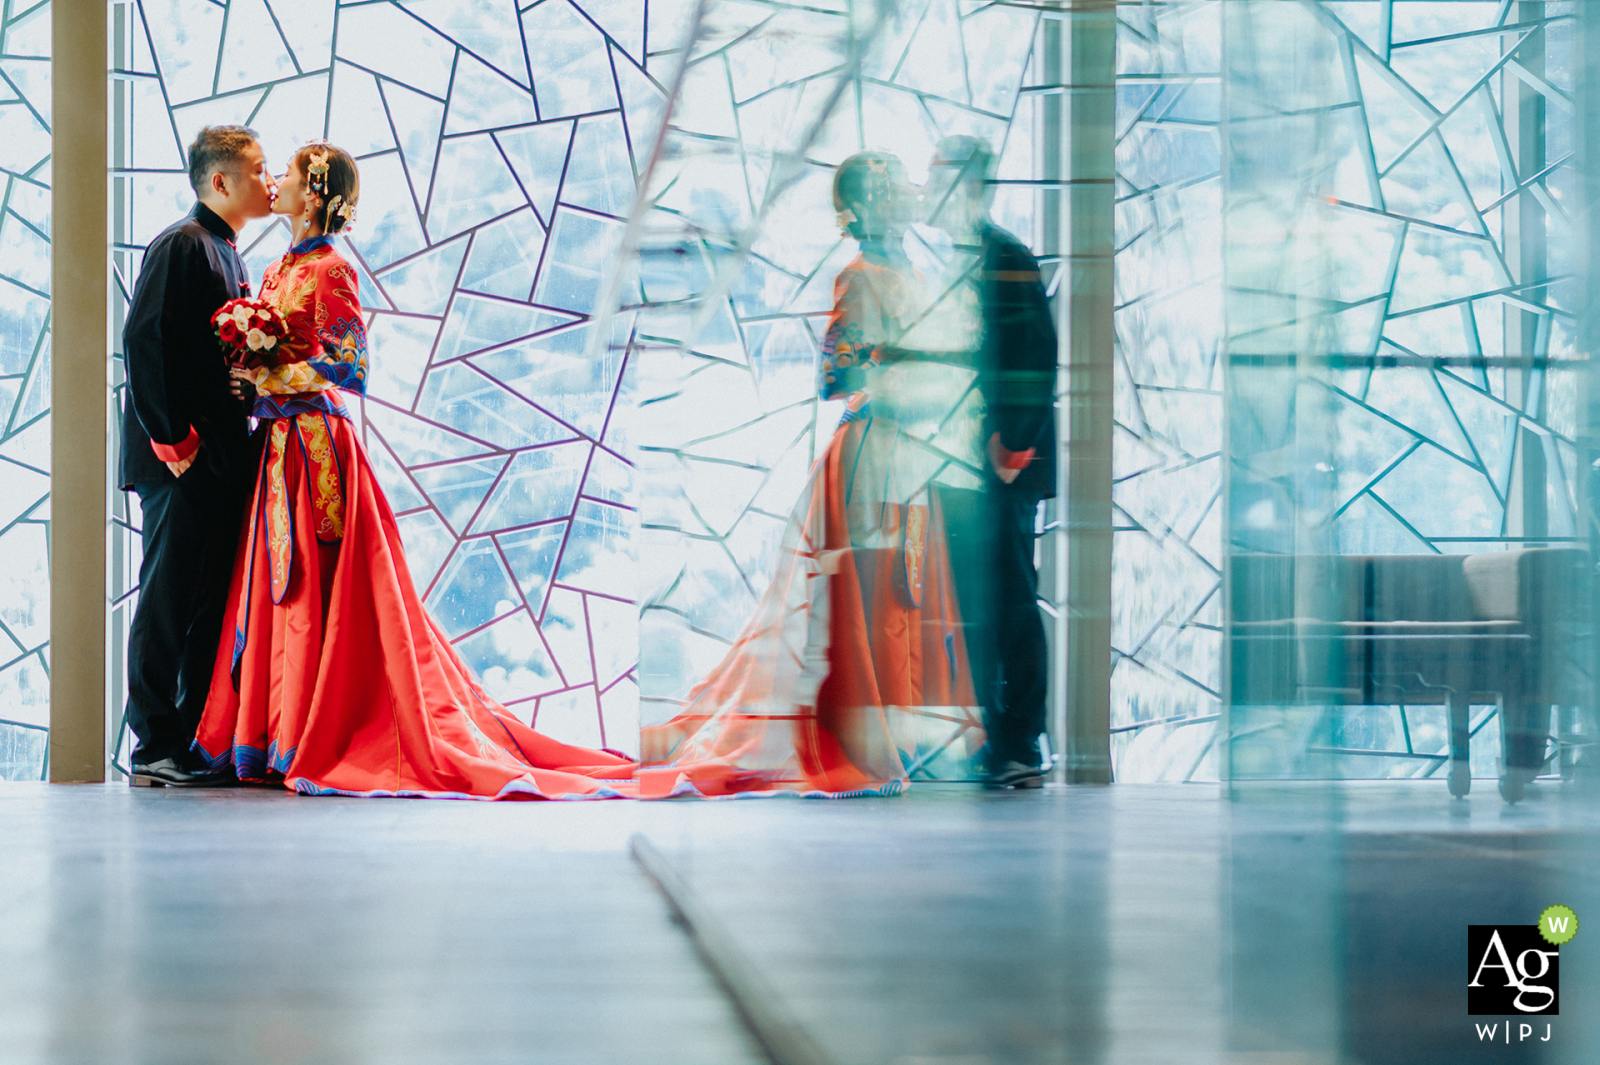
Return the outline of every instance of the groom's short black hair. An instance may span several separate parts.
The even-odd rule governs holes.
[[[218,170],[236,167],[242,160],[247,149],[259,139],[256,131],[241,125],[215,125],[202,128],[188,149],[188,167],[190,183],[198,196],[202,194],[212,173]]]
[[[993,151],[983,139],[968,135],[952,135],[941,140],[936,148],[935,164],[960,167],[959,183],[984,186],[993,180],[997,160]]]

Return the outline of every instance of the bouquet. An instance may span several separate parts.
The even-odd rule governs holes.
[[[230,365],[250,370],[275,365],[274,355],[279,344],[289,333],[287,321],[277,309],[265,300],[253,297],[230,299],[213,317],[214,330]]]

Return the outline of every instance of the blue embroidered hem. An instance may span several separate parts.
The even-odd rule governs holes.
[[[251,416],[262,420],[292,417],[301,414],[326,414],[350,420],[350,414],[344,405],[319,392],[281,396],[258,396],[251,411]]]
[[[210,770],[215,771],[231,765],[240,780],[265,780],[269,772],[286,775],[293,761],[298,748],[293,748],[280,755],[274,740],[265,751],[249,745],[237,744],[216,755],[211,754],[196,740],[191,745],[191,750],[199,754]]]

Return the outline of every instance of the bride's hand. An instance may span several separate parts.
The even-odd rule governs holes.
[[[256,396],[255,377],[255,372],[246,368],[236,367],[230,367],[230,388],[236,399],[243,401],[252,399]]]

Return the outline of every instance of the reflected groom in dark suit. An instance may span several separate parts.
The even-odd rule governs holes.
[[[965,282],[975,287],[981,314],[981,341],[975,354],[978,386],[986,403],[989,466],[982,490],[940,489],[960,609],[988,737],[984,758],[987,784],[1000,788],[1041,786],[1046,771],[1038,741],[1046,726],[1049,650],[1037,602],[1037,574],[1034,563],[1035,517],[1039,501],[1055,496],[1056,440],[1054,401],[1058,341],[1037,262],[1024,244],[989,219],[994,153],[975,137],[956,136],[940,142],[922,197],[926,221],[949,234],[959,255],[964,252],[970,264]]]

